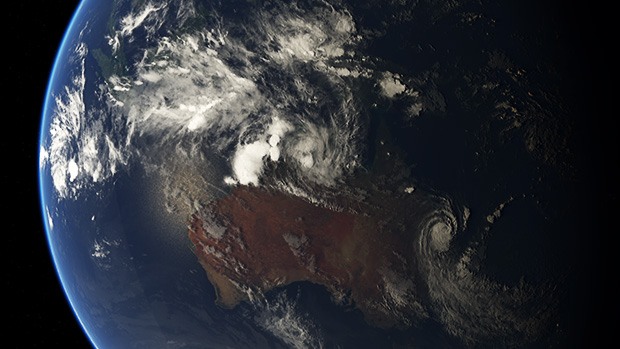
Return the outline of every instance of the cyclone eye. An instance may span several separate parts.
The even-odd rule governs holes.
[[[431,245],[433,249],[439,252],[444,252],[448,250],[450,246],[450,242],[452,238],[452,228],[448,225],[442,222],[439,222],[432,226],[431,231]]]

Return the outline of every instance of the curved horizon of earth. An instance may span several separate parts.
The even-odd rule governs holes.
[[[571,316],[566,288],[575,268],[571,235],[578,225],[578,170],[572,150],[575,120],[560,86],[564,75],[553,69],[554,57],[544,49],[553,35],[537,36],[511,15],[517,4],[506,7],[487,1],[376,1],[217,2],[193,0],[114,1],[104,4],[88,0],[81,2],[61,47],[52,73],[41,129],[40,174],[43,211],[54,260],[67,296],[85,331],[96,347],[172,348],[235,347],[544,347],[566,343]]]

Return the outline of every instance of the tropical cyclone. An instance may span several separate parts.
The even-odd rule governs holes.
[[[255,292],[261,293],[298,281],[306,281],[325,286],[336,301],[353,303],[362,311],[369,322],[380,327],[407,326],[416,318],[424,317],[425,312],[417,300],[412,257],[413,235],[403,230],[393,229],[387,230],[385,224],[377,215],[340,212],[317,206],[295,196],[250,186],[238,186],[229,195],[215,201],[199,214],[193,216],[189,235],[195,247],[195,252],[216,290],[218,304],[224,307],[233,307],[242,301],[251,301]]]

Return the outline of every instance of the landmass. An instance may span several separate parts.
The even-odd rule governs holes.
[[[402,216],[410,207],[386,204],[374,214],[337,211],[315,205],[295,196],[250,186],[240,186],[233,189],[231,194],[215,201],[193,216],[189,229],[189,236],[195,248],[195,252],[217,293],[217,304],[230,309],[243,301],[251,301],[254,296],[294,282],[305,281],[322,285],[330,292],[334,302],[353,305],[361,310],[368,322],[381,327],[406,327],[418,318],[426,316],[419,302],[419,292],[414,283],[413,235],[404,229],[405,223],[398,227],[386,225],[391,216]]]

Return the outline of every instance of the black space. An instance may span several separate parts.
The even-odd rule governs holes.
[[[2,117],[4,121],[2,138],[2,186],[4,194],[2,216],[5,223],[3,231],[3,283],[4,305],[3,317],[8,325],[2,332],[7,347],[16,348],[92,348],[91,344],[83,333],[66,300],[55,271],[48,248],[42,221],[39,203],[37,175],[38,137],[41,113],[48,79],[56,53],[65,30],[78,4],[77,0],[46,0],[42,1],[14,1],[9,3],[3,12],[2,27],[3,45],[2,52],[3,68],[2,89],[6,93],[2,98],[4,109]]]
[[[575,256],[580,267],[567,288],[573,310],[569,315],[571,325],[567,328],[568,347],[573,348],[589,347],[608,343],[615,335],[616,314],[620,309],[615,301],[620,290],[614,281],[618,274],[617,250],[618,246],[616,217],[619,206],[618,178],[620,178],[617,133],[617,113],[614,109],[614,90],[611,77],[612,65],[609,50],[612,21],[608,9],[573,1],[564,2],[551,0],[546,10],[558,19],[557,55],[564,58],[558,68],[563,77],[563,84],[560,88],[567,101],[575,122],[571,152],[576,155],[575,166],[578,170],[578,186],[576,204],[582,214],[580,223],[574,227],[567,238],[573,240],[576,245]]]
[[[38,192],[37,171],[38,138],[40,118],[48,78],[58,46],[78,2],[74,0],[47,0],[43,1],[11,1],[4,7],[2,23],[2,59],[5,67],[2,79],[3,121],[1,178],[4,195],[2,214],[4,223],[3,264],[3,292],[6,311],[2,315],[8,325],[3,331],[3,342],[12,348],[87,348],[91,346],[78,324],[66,301],[52,263],[42,223]],[[617,71],[610,63],[611,51],[617,40],[611,40],[610,10],[588,3],[579,5],[573,1],[544,0],[519,2],[514,15],[531,15],[524,3],[535,3],[536,16],[549,16],[558,32],[558,54],[566,57],[560,69],[566,77],[563,91],[571,102],[577,124],[575,132],[575,149],[584,185],[582,193],[584,219],[583,230],[575,233],[584,253],[574,257],[583,259],[583,266],[572,291],[575,308],[572,332],[576,341],[569,347],[581,347],[611,335],[610,329],[617,321],[609,321],[620,309],[617,302],[617,252],[612,254],[612,248],[617,249],[617,225],[610,224],[617,217],[619,165],[617,137],[613,126],[618,113],[610,107],[617,89],[614,82]]]

